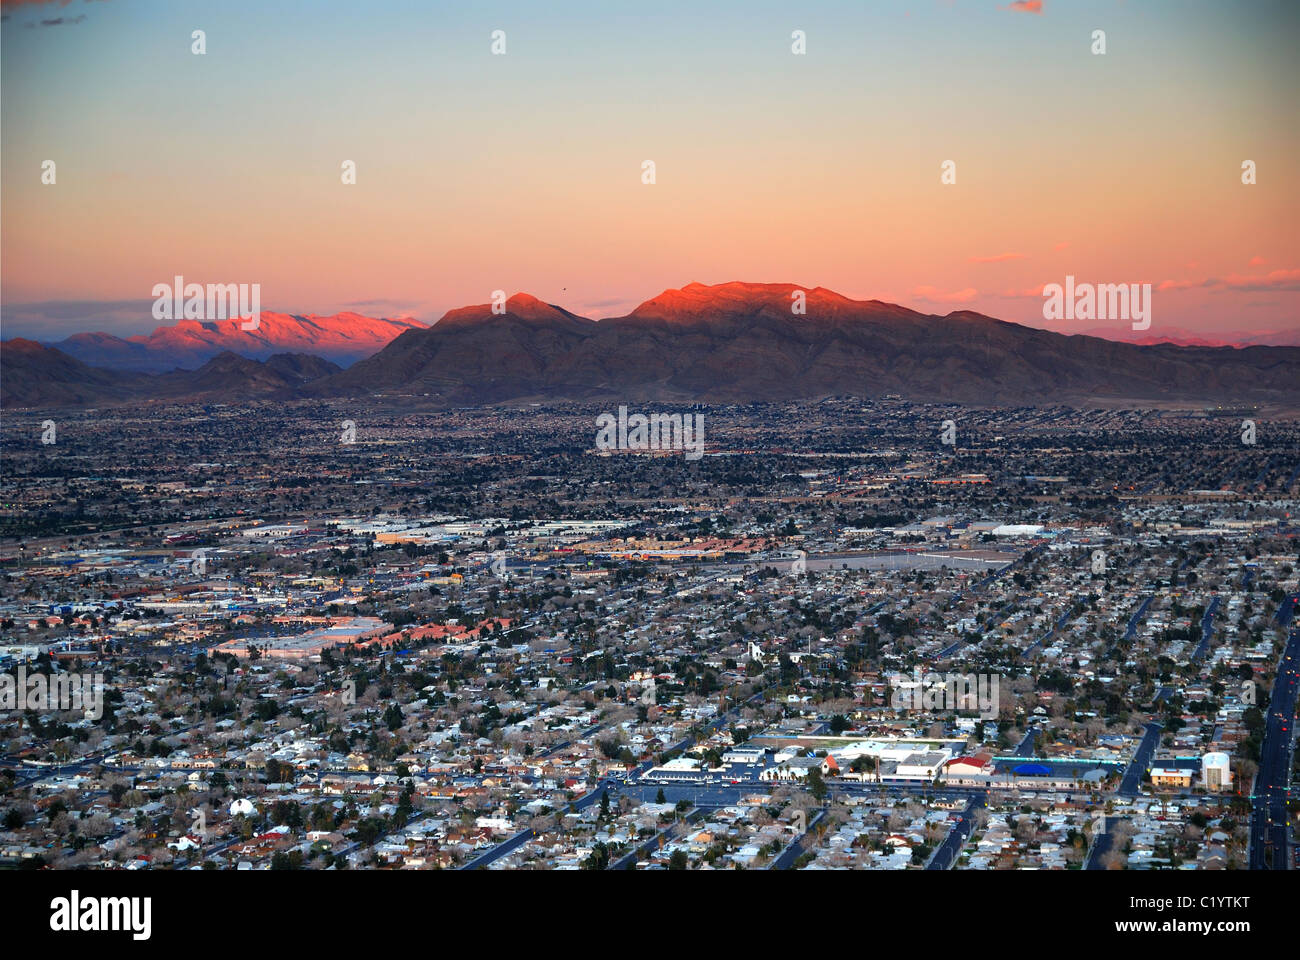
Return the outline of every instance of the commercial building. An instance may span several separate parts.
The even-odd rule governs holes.
[[[255,648],[259,656],[274,659],[301,659],[318,656],[325,650],[357,643],[373,637],[381,636],[393,630],[392,625],[378,618],[370,617],[335,618],[329,627],[287,637],[248,638],[232,640],[209,649],[209,655],[231,654],[237,657],[249,657],[251,649]]]
[[[1194,772],[1189,769],[1156,767],[1151,769],[1151,783],[1155,787],[1189,788],[1192,784]]]

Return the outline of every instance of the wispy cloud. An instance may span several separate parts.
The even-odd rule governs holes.
[[[21,303],[5,303],[0,315],[0,337],[9,338],[19,336],[53,343],[77,332],[102,331],[124,336],[154,329],[158,324],[152,317],[152,300],[56,300]]]
[[[1300,291],[1300,269],[1279,269],[1260,276],[1243,276],[1235,274],[1230,275],[1215,284],[1215,289],[1230,289],[1236,291]]]
[[[1043,4],[1042,0],[1014,0],[1010,5],[999,8],[1013,12],[1021,12],[1039,14],[1043,13]]]
[[[1156,289],[1163,292],[1190,289],[1205,289],[1213,291],[1256,292],[1272,292],[1276,291],[1293,292],[1300,291],[1300,269],[1279,269],[1263,274],[1246,275],[1232,274],[1225,277],[1214,277],[1197,280],[1166,280],[1158,284]]]
[[[1300,292],[1300,269],[1279,269],[1262,274],[1231,274],[1221,277],[1208,277],[1197,279],[1167,279],[1153,284],[1155,292],[1172,292],[1188,290],[1205,290],[1213,292]],[[999,296],[1009,299],[1037,297],[1042,296],[1043,285],[1017,289],[1005,289]],[[1078,277],[1077,282],[1092,278]]]
[[[420,309],[424,305],[419,302],[411,300],[388,298],[373,298],[348,301],[343,304],[344,310],[355,311],[359,310],[372,313],[388,311],[390,315],[410,316],[413,311]]]

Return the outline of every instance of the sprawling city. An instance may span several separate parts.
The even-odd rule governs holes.
[[[0,727],[4,862],[21,867],[272,869],[1276,870],[1296,867],[1295,708],[1300,642],[1293,618],[1300,586],[1300,422],[1259,420],[1245,445],[1242,410],[975,409],[839,397],[816,403],[697,407],[704,454],[597,449],[599,409],[562,405],[397,414],[366,404],[216,405],[70,413],[56,421],[57,443],[41,444],[45,414],[6,417],[0,620],[9,686]],[[85,678],[65,712],[35,709],[66,678]]]
[[[1300,866],[1300,123],[1300,4],[1290,0],[657,0],[653,4],[507,0],[0,0],[0,912],[33,948],[308,951],[435,950],[462,928],[521,951],[567,920],[603,938],[668,930],[741,951],[766,948],[777,916],[897,931],[884,948],[1131,949],[1245,951],[1295,941],[1291,876]]]

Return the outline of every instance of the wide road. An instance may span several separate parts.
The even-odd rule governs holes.
[[[1117,793],[1121,796],[1132,798],[1139,795],[1142,778],[1149,768],[1151,759],[1158,742],[1162,725],[1153,721],[1146,725],[1144,736],[1125,773]]]
[[[1252,794],[1250,870],[1285,870],[1291,867],[1287,805],[1289,778],[1294,747],[1294,721],[1298,688],[1300,684],[1300,626],[1291,631],[1288,643],[1279,661],[1268,710],[1259,766]]]
[[[662,789],[665,802],[674,803],[685,800],[697,806],[719,808],[739,803],[744,797],[771,792],[775,788],[799,787],[798,783],[775,781],[760,782],[752,779],[735,784],[635,783],[623,788],[622,792],[643,802],[654,802]],[[825,782],[835,795],[847,794],[884,799],[910,798],[956,800],[987,796],[987,788],[980,786],[968,786],[945,784],[937,788],[930,782],[917,782],[905,784],[849,781],[831,778]]]

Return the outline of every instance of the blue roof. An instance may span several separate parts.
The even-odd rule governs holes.
[[[1050,774],[1050,769],[1045,765],[1033,763],[1025,763],[1014,768],[1013,772],[1020,775],[1043,776]]]

